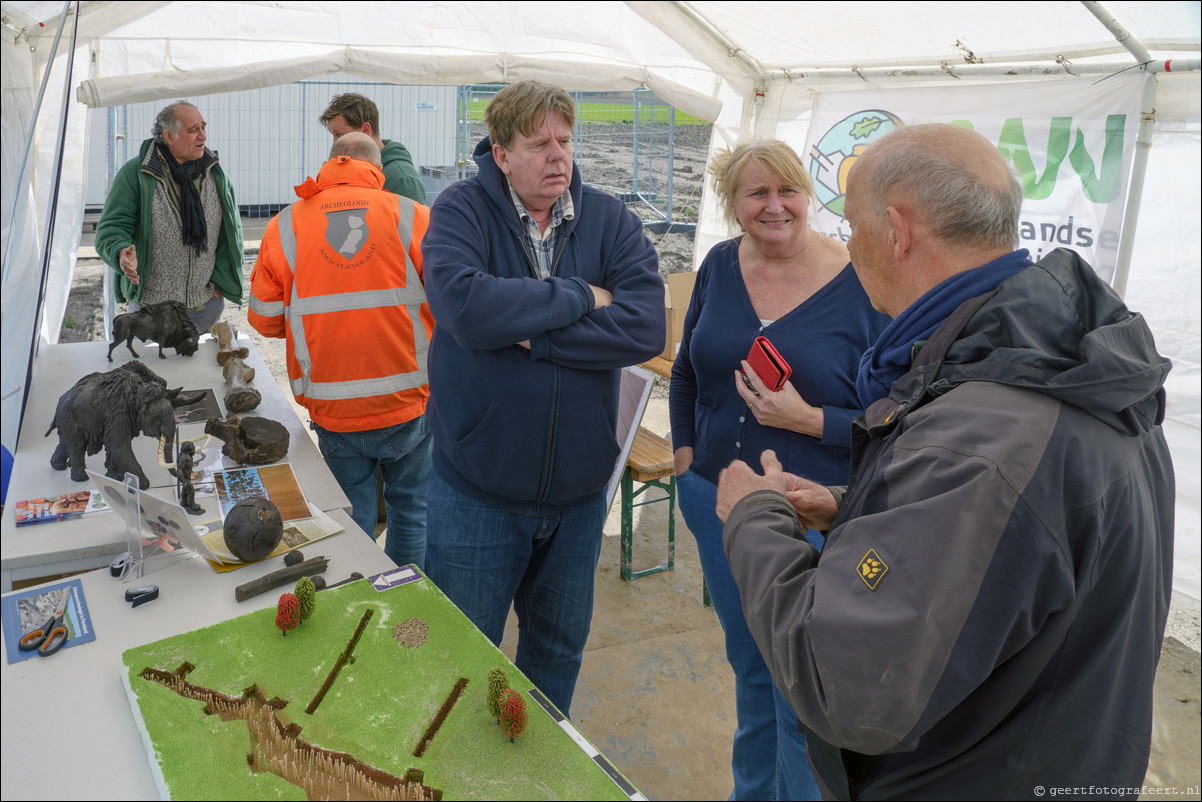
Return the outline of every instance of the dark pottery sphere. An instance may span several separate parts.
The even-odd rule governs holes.
[[[283,524],[278,508],[269,500],[258,498],[247,498],[237,502],[225,518],[223,534],[226,545],[235,556],[244,561],[255,561],[267,557],[278,545],[282,538]]]

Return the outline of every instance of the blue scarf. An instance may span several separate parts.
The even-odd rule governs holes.
[[[856,383],[859,400],[865,409],[878,399],[887,396],[892,384],[908,370],[915,352],[915,347],[929,339],[950,314],[963,302],[991,291],[1005,280],[1033,264],[1026,249],[1020,249],[979,267],[954,275],[929,290],[894,319],[881,334],[877,341],[862,357]]]

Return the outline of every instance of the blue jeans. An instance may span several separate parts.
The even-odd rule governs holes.
[[[428,545],[426,574],[495,646],[501,643],[511,603],[517,615],[519,627],[515,664],[565,716],[570,715],[570,706],[592,620],[595,574],[601,549],[605,509],[603,492],[565,511],[541,516],[513,515],[467,496],[450,486],[435,469],[429,483]]]
[[[697,540],[700,561],[715,611],[724,630],[727,655],[735,677],[737,726],[732,747],[732,769],[734,788],[730,798],[736,800],[817,800],[821,797],[805,752],[805,736],[797,727],[797,716],[774,682],[744,618],[739,591],[731,573],[722,542],[723,525],[716,515],[716,484],[687,470],[676,478],[677,500],[686,524]],[[820,535],[807,533],[807,540],[820,540]]]
[[[327,465],[352,504],[352,518],[361,529],[373,538],[378,517],[377,464],[382,475],[387,517],[386,555],[398,565],[413,564],[424,570],[426,554],[427,487],[431,471],[431,454],[432,440],[423,414],[411,421],[380,429],[342,433],[329,431],[314,423],[309,424],[317,434],[319,449]]]
[[[197,327],[201,336],[208,333],[214,324],[220,319],[224,309],[225,301],[221,296],[214,295],[203,307],[195,310],[187,310],[188,316]],[[134,312],[141,308],[140,304],[131,300],[128,304],[128,312]]]

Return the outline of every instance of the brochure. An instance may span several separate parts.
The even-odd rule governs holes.
[[[219,502],[222,521],[226,518],[234,505],[244,498],[263,498],[271,501],[278,509],[281,517],[285,522],[311,517],[312,513],[289,463],[283,463],[256,467],[236,468],[214,471],[213,475]]]
[[[7,661],[11,664],[39,656],[37,651],[20,651],[19,644],[21,637],[55,620],[56,612],[62,608],[64,623],[68,630],[68,639],[61,648],[66,648],[92,641],[96,639],[80,580],[76,578],[56,583],[49,586],[15,592],[0,598],[0,615],[2,619]],[[60,607],[63,603],[64,590],[68,593],[65,609]]]
[[[110,512],[111,508],[98,490],[86,490],[77,492],[19,501],[15,505],[15,526],[21,526],[65,520],[99,513]]]

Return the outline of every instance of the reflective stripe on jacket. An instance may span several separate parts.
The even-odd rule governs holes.
[[[429,208],[383,190],[383,173],[365,161],[339,157],[326,162],[315,181],[310,179],[296,190],[302,199],[275,217],[268,226],[252,276],[249,321],[262,335],[286,338],[289,381],[297,401],[307,408],[315,423],[332,431],[359,431],[396,425],[424,414],[429,393],[426,362],[429,339],[434,324],[422,284],[421,240],[429,221]]]

